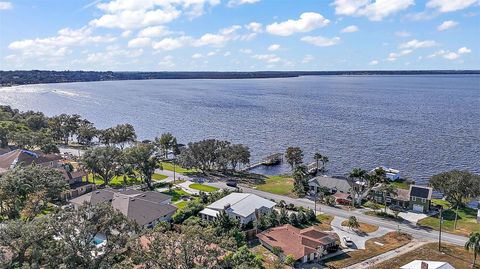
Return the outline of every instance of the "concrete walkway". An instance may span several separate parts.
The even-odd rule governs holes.
[[[384,253],[366,260],[360,263],[355,264],[345,268],[346,269],[356,269],[375,268],[375,265],[398,256],[416,249],[422,246],[427,243],[429,242],[424,240],[413,239],[412,241],[405,245],[401,247]]]
[[[365,244],[367,240],[385,235],[387,233],[393,231],[393,230],[383,227],[379,227],[377,231],[371,233],[365,234],[358,233],[351,229],[340,224],[347,219],[335,216],[331,223],[332,229],[339,235],[340,239],[344,236],[350,237],[355,244],[350,248],[357,249],[365,249]],[[344,245],[343,240],[340,240],[343,247],[348,247]]]

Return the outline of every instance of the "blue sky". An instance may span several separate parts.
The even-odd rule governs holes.
[[[231,0],[104,0],[100,1],[84,0],[14,0],[0,2],[0,70],[18,69],[162,71],[190,70],[196,71],[305,70],[394,70],[417,69],[480,69],[480,0]]]

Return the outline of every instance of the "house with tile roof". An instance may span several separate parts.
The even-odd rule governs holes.
[[[209,205],[204,210],[200,211],[200,215],[204,220],[211,221],[215,220],[217,216],[221,211],[225,211],[229,216],[238,220],[242,224],[248,224],[249,222],[257,220],[258,216],[269,213],[274,207],[276,203],[253,194],[245,193],[232,193]]]
[[[280,257],[284,258],[289,255],[293,256],[297,263],[303,263],[317,260],[327,254],[338,250],[338,238],[335,234],[324,232],[313,226],[303,229],[297,228],[289,224],[269,229],[257,235],[262,245],[271,251],[274,251],[274,248],[281,250]]]
[[[32,151],[21,149],[17,149],[5,153],[0,155],[0,174],[4,173],[10,169],[20,165],[30,165],[34,163],[38,165],[42,165],[54,168],[60,168],[61,166],[60,160],[62,160],[61,156],[54,154],[45,154],[41,152],[37,151]]]
[[[139,226],[147,228],[155,226],[158,222],[165,221],[169,221],[178,208],[170,204],[172,196],[170,196],[159,192],[151,191],[146,192],[135,190],[118,191],[111,189],[99,189],[70,200],[70,203],[76,208],[84,204],[95,205],[101,203],[107,203],[130,219],[135,221]]]

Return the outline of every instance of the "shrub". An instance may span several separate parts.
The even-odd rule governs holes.
[[[288,254],[285,259],[284,262],[286,265],[291,266],[294,264],[295,260],[294,256],[292,254]]]

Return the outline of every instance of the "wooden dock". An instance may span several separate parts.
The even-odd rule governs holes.
[[[251,164],[248,166],[242,169],[242,171],[247,171],[251,170],[260,166],[267,166],[276,165],[280,164],[283,160],[283,153],[274,153],[262,159],[262,161],[255,163]]]

